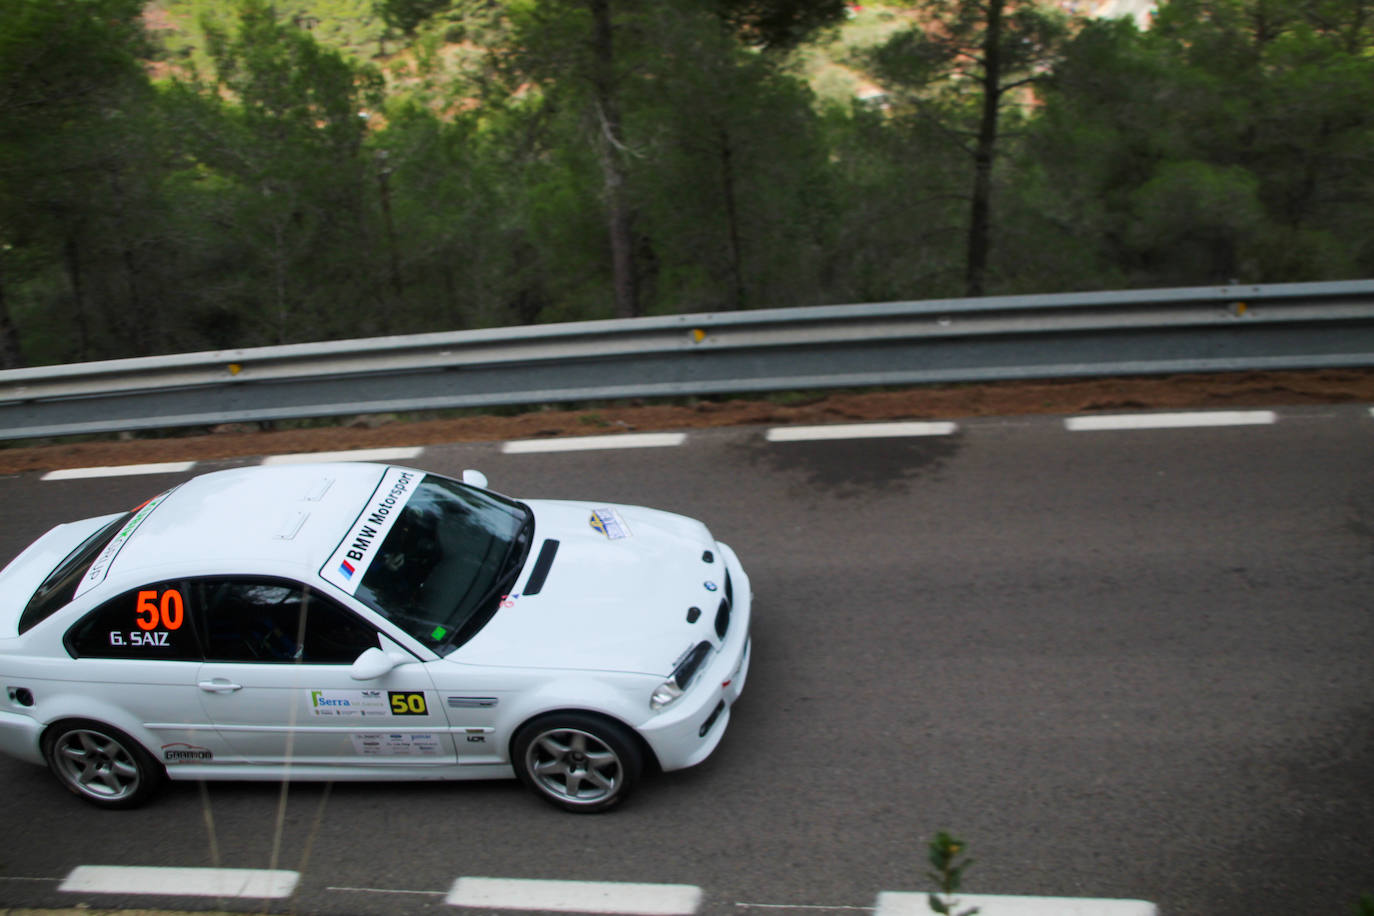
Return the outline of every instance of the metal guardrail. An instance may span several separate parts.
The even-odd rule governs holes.
[[[1374,366],[1374,280],[1327,283],[1214,287],[885,303],[687,315],[452,332],[138,358],[0,372],[0,440],[230,422],[529,403],[839,387],[1210,371]]]

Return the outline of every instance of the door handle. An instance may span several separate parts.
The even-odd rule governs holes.
[[[216,678],[209,681],[202,681],[198,682],[199,688],[207,692],[226,693],[236,691],[242,689],[242,685],[231,682],[223,678]]]

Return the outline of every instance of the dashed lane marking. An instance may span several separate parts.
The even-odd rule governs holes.
[[[827,911],[846,912],[850,911],[871,912],[875,909],[871,906],[841,905],[798,904],[763,903],[736,902],[734,907],[742,909],[766,909],[812,911]]]
[[[1071,417],[1064,420],[1065,427],[1070,431],[1132,430],[1176,428],[1218,427],[1274,424],[1277,420],[1277,413],[1266,410],[1250,411],[1207,411],[1172,413],[1149,413]]]
[[[449,905],[480,908],[611,914],[627,914],[631,916],[690,916],[696,912],[702,896],[701,888],[689,885],[506,879],[474,877],[462,877],[457,880],[445,900]]]
[[[1206,411],[1082,416],[1065,418],[1062,423],[1069,432],[1269,425],[1278,422],[1277,412],[1266,410],[1245,411]],[[932,421],[769,428],[764,437],[771,442],[785,442],[951,435],[960,430],[954,422]],[[686,433],[647,433],[505,441],[501,450],[503,454],[524,454],[680,446],[686,441]],[[261,459],[261,465],[275,465],[339,461],[391,461],[415,459],[426,450],[422,447],[409,447],[276,455]],[[53,481],[187,472],[196,466],[196,461],[62,469],[44,473],[40,480]],[[1374,419],[1374,406],[1368,410]]]
[[[950,422],[896,422],[772,428],[767,431],[766,440],[772,442],[785,442],[806,441],[951,435],[958,430],[957,424]]]
[[[340,886],[329,886],[325,890],[337,892],[406,895],[439,896],[443,897],[448,892],[442,891],[433,891],[398,889],[369,888]]]
[[[270,456],[263,459],[261,464],[265,466],[331,462],[362,462],[373,461],[384,462],[413,459],[423,454],[423,447],[398,447],[373,449],[290,454]]]
[[[602,436],[576,437],[506,441],[501,448],[504,454],[522,454],[592,450],[666,447],[680,446],[686,439],[686,433],[645,433]]]
[[[65,892],[181,896],[202,896],[248,898],[282,898],[292,896],[301,876],[296,871],[249,869],[113,866],[79,866],[71,872],[58,889]]]
[[[621,916],[693,916],[700,906],[704,892],[694,885],[460,877],[448,892],[419,890],[329,886],[328,891],[419,896],[443,896],[447,905],[484,909],[609,914]],[[299,882],[299,873],[285,870],[104,866],[79,866],[66,879],[4,876],[1,881],[59,882],[62,892],[176,896],[211,896],[229,898],[282,898],[292,896]],[[1160,916],[1155,903],[1130,899],[958,894],[956,911],[963,912],[976,907],[981,916]],[[735,902],[736,909],[849,912],[870,912],[877,916],[925,916],[929,911],[929,892],[879,892],[874,906]]]
[[[169,473],[181,473],[189,470],[196,465],[194,461],[178,462],[154,463],[119,466],[103,466],[54,470],[44,474],[40,480],[49,481],[143,475]]]
[[[1153,903],[1137,900],[959,894],[953,912],[975,911],[982,916],[1157,916],[1158,912]],[[878,897],[874,916],[927,916],[931,911],[928,893],[904,892],[881,892]]]

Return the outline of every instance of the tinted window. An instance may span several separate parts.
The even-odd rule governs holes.
[[[20,617],[17,631],[21,634],[70,602],[78,585],[101,550],[133,513],[128,513],[117,518],[95,532],[62,561],[37,589]]]
[[[67,632],[67,649],[76,657],[123,658],[150,660],[198,660],[200,655],[187,607],[185,593],[180,582],[165,582],[130,591],[103,604],[86,616]]]
[[[377,631],[348,610],[297,583],[268,579],[205,579],[192,582],[197,629],[202,633],[207,661],[270,663],[351,664],[365,649],[380,646]]]

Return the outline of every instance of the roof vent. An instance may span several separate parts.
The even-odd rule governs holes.
[[[326,477],[318,481],[304,496],[305,501],[316,502],[321,501],[335,481],[334,478]]]
[[[274,537],[277,540],[292,540],[299,532],[308,518],[310,513],[297,511],[288,514]]]

